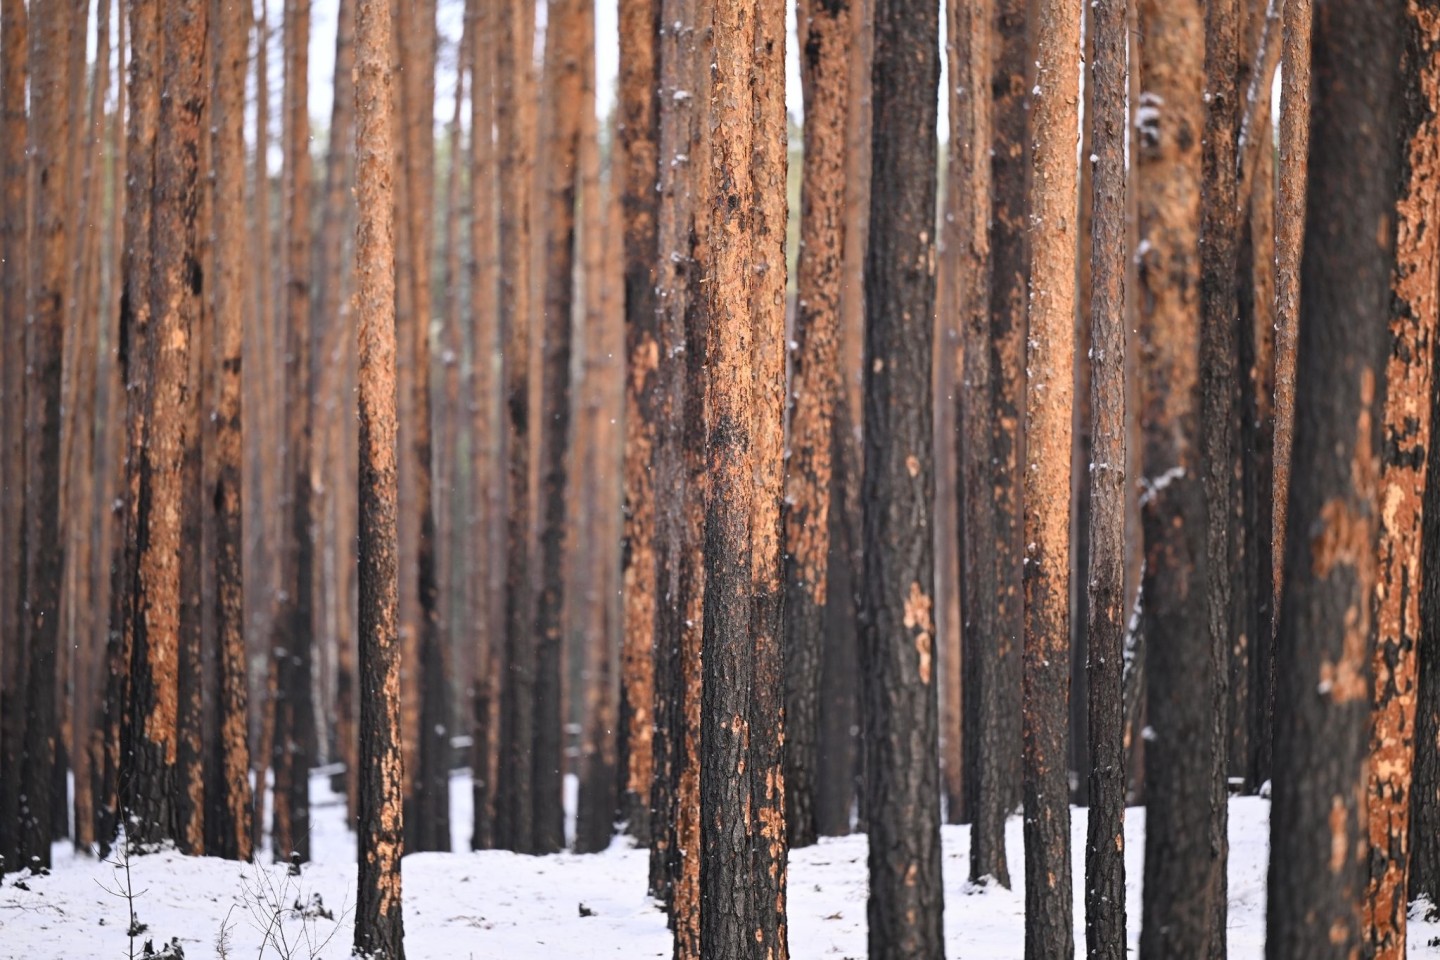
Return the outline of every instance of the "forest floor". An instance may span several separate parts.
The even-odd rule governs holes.
[[[664,916],[646,896],[647,854],[620,838],[603,855],[528,857],[502,852],[410,855],[404,861],[406,950],[409,960],[518,960],[669,957],[671,943]],[[186,958],[345,958],[350,952],[355,876],[353,835],[345,828],[343,803],[320,777],[312,780],[312,862],[293,878],[284,865],[260,866],[167,853],[130,858],[129,871],[137,921],[147,927],[135,940],[134,955],[152,938],[157,948],[177,937]],[[6,876],[0,887],[0,959],[130,957],[125,867],[75,853],[70,844],[56,844],[54,871],[46,876]],[[793,960],[865,957],[866,844],[863,836],[831,839],[791,854],[789,880],[789,939]],[[1016,816],[1008,822],[1007,843],[1015,890],[968,888],[968,828],[943,827],[947,955],[954,960],[1004,960],[1023,957],[1022,821]],[[1269,802],[1258,798],[1238,798],[1230,805],[1229,958],[1260,960],[1263,950]],[[1127,892],[1131,953],[1137,949],[1144,810],[1127,812]],[[1078,955],[1083,956],[1083,856],[1086,811],[1077,808],[1072,818]],[[451,780],[454,850],[468,848],[471,784],[459,774]],[[1440,923],[1412,922],[1409,956],[1440,958]]]

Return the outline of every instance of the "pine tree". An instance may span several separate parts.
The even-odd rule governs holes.
[[[398,173],[393,146],[391,44],[391,15],[388,0],[356,0],[356,196],[358,215],[355,256],[355,312],[358,325],[359,497],[359,649],[360,791],[357,830],[359,870],[354,953],[389,960],[404,960],[401,873],[404,774],[399,735],[400,663],[398,656],[398,617],[395,338],[394,181]]]
[[[1383,368],[1394,264],[1396,186],[1404,142],[1390,134],[1399,128],[1403,3],[1361,5],[1321,2],[1315,6],[1308,194],[1301,275],[1294,442],[1287,529],[1299,533],[1286,542],[1285,581],[1277,644],[1273,801],[1267,919],[1267,958],[1339,958],[1361,954],[1365,940],[1363,906],[1369,857],[1366,803],[1371,705],[1372,612],[1377,576],[1377,537],[1383,512],[1381,503]]]

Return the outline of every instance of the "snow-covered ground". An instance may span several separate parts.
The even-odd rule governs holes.
[[[663,915],[645,895],[648,855],[619,839],[604,855],[527,857],[501,852],[409,855],[404,861],[406,949],[409,960],[514,960],[669,957],[670,941]],[[313,862],[296,879],[282,866],[263,867],[169,853],[133,858],[129,865],[138,921],[148,926],[135,945],[178,938],[188,960],[212,957],[347,957],[350,945],[355,876],[353,838],[343,824],[343,805],[319,778],[313,781]],[[6,877],[0,890],[0,959],[127,957],[129,946],[124,870],[57,844],[53,874],[41,877]],[[789,880],[790,947],[795,960],[865,957],[865,837],[834,838],[791,854]],[[1016,889],[967,890],[968,828],[943,828],[947,956],[967,960],[1019,958],[1023,955],[1022,822],[1012,817],[1006,835]],[[1244,797],[1231,802],[1229,957],[1257,960],[1263,956],[1268,801]],[[1137,944],[1144,811],[1130,810],[1126,822],[1130,943]],[[451,782],[455,850],[468,848],[469,780],[457,775]],[[1410,957],[1440,957],[1440,925],[1416,920],[1411,924]],[[1082,858],[1076,857],[1077,954],[1083,956]],[[1083,852],[1086,812],[1076,809],[1072,821],[1074,851]],[[316,902],[335,917],[295,915],[294,905]]]

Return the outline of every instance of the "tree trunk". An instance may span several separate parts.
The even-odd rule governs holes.
[[[392,137],[391,15],[388,0],[356,0],[356,199],[359,216],[356,235],[355,302],[358,326],[359,500],[359,653],[360,789],[357,837],[359,868],[354,953],[389,960],[404,960],[401,873],[404,774],[399,729],[400,671],[398,629],[395,337],[394,181],[397,173]]]
[[[1437,146],[1437,110],[1440,106],[1440,3],[1409,3],[1401,70],[1402,113],[1399,126],[1406,143],[1398,183],[1396,257],[1390,313],[1378,498],[1381,505],[1376,595],[1376,647],[1372,655],[1374,706],[1371,723],[1368,810],[1369,874],[1365,906],[1366,939],[1375,960],[1403,960],[1406,955],[1407,882],[1411,790],[1415,748],[1416,693],[1421,626],[1423,505],[1431,431],[1434,345],[1437,331],[1437,295],[1440,291],[1435,228],[1440,150]]]
[[[661,21],[671,26],[660,36],[659,156],[658,263],[656,292],[658,355],[680,360],[657,365],[654,378],[656,420],[652,446],[653,542],[654,594],[668,599],[654,606],[654,722],[650,808],[651,867],[650,890],[668,902],[677,955],[682,960],[699,957],[699,794],[700,650],[703,625],[704,419],[705,295],[696,261],[706,220],[699,206],[707,155],[700,110],[708,91],[708,73],[701,69],[702,38],[697,34],[698,5],[692,0],[674,0],[661,6]]]
[[[785,614],[786,733],[786,822],[790,846],[808,846],[817,840],[815,805],[823,619],[827,596],[834,405],[840,385],[838,341],[842,254],[844,249],[845,141],[849,108],[848,64],[852,34],[850,2],[824,3],[807,0],[800,15],[804,106],[804,166],[801,189],[801,254],[798,259],[797,310],[791,353],[790,424],[784,514],[786,581]]]
[[[1207,900],[1213,913],[1208,934],[1211,960],[1225,960],[1228,842],[1227,746],[1231,651],[1246,646],[1255,613],[1243,589],[1245,583],[1242,532],[1245,528],[1241,479],[1245,466],[1239,445],[1240,411],[1240,338],[1237,291],[1237,252],[1239,229],[1237,140],[1242,115],[1241,90],[1237,84],[1241,6],[1239,0],[1213,0],[1205,5],[1204,68],[1204,122],[1200,224],[1201,396],[1200,437],[1206,517],[1206,589],[1211,661],[1210,810],[1207,820],[1215,856],[1206,882],[1214,887]]]
[[[25,710],[24,698],[26,662],[22,640],[25,561],[26,290],[28,281],[29,219],[26,94],[28,50],[28,19],[24,0],[6,0],[0,10],[0,95],[4,134],[2,165],[4,206],[0,277],[0,335],[4,353],[0,382],[4,402],[0,454],[0,480],[7,491],[0,506],[0,538],[9,546],[0,558],[0,679],[0,765],[13,772],[20,769]],[[20,777],[11,775],[0,784],[0,871],[18,869]]]
[[[627,0],[620,4],[619,152],[616,169],[620,171],[624,211],[626,353],[625,464],[625,514],[623,559],[624,637],[622,652],[620,763],[625,784],[619,813],[638,843],[650,842],[649,807],[653,769],[651,749],[654,697],[655,554],[655,492],[650,473],[658,423],[658,336],[655,292],[656,280],[659,103],[656,92],[660,79],[658,45],[660,0]]]
[[[710,209],[708,247],[702,263],[707,298],[708,482],[705,510],[700,796],[700,953],[717,959],[787,957],[783,756],[783,672],[780,661],[782,585],[780,535],[782,395],[783,385],[785,138],[783,99],[783,14],[779,3],[727,0],[713,5],[712,92],[707,98],[713,139],[702,203]]]
[[[497,128],[499,140],[501,197],[508,201],[500,204],[500,287],[508,451],[506,613],[500,743],[503,777],[499,777],[496,819],[496,846],[529,853],[533,846],[533,776],[535,652],[531,639],[529,558],[530,392],[528,372],[531,314],[531,255],[530,227],[533,172],[530,115],[532,90],[533,7],[528,0],[507,0],[502,8],[497,70]]]
[[[217,532],[215,633],[216,651],[216,681],[211,705],[216,741],[211,745],[206,826],[206,853],[243,861],[251,858],[249,815],[251,801],[247,731],[248,687],[244,631],[242,509],[242,353],[245,276],[244,145],[244,90],[248,61],[249,8],[235,0],[216,0],[212,10],[215,38],[213,139],[215,275],[213,293],[220,376],[216,426],[216,484],[211,500]]]
[[[1140,337],[1149,346],[1142,369],[1143,472],[1141,501],[1144,532],[1143,630],[1147,637],[1164,637],[1147,652],[1147,732],[1144,782],[1147,816],[1141,945],[1141,957],[1207,958],[1211,956],[1217,852],[1211,831],[1214,746],[1213,691],[1216,682],[1207,611],[1206,499],[1202,475],[1202,383],[1201,220],[1204,39],[1200,3],[1143,1],[1140,7],[1142,99],[1136,108],[1141,300]]]
[[[1073,158],[1074,135],[1079,123],[1080,4],[1074,0],[1047,0],[1036,9],[1035,36],[1037,75],[1030,108],[1033,181],[1030,200],[1032,221],[1046,226],[1034,239],[1030,277],[1024,475],[1025,597],[1024,722],[1025,957],[1029,960],[1074,957],[1069,800],[1068,704],[1070,676],[1070,509],[1076,289],[1078,171]]]
[[[31,168],[30,222],[34,231],[28,260],[25,419],[25,572],[21,587],[23,656],[26,662],[22,760],[19,770],[20,783],[18,857],[21,865],[49,867],[54,822],[53,777],[57,732],[56,678],[64,556],[60,519],[62,359],[67,318],[70,128],[67,94],[72,13],[53,3],[37,11],[28,36],[31,64],[30,105],[35,122],[29,125],[28,151]]]
[[[965,373],[972,404],[966,415],[965,589],[961,601],[967,616],[967,700],[975,720],[968,726],[976,768],[969,782],[971,822],[970,878],[977,883],[991,878],[1008,888],[1010,880],[1004,845],[1004,824],[1019,795],[1021,740],[1021,644],[1023,624],[1020,464],[1023,440],[1026,249],[1026,174],[1030,161],[1025,137],[1027,60],[1026,4],[1021,0],[998,0],[987,35],[989,50],[991,197],[989,249],[991,256],[988,315],[968,317],[964,335]]]
[[[564,571],[568,487],[567,458],[570,436],[572,317],[576,240],[575,214],[580,146],[580,115],[588,99],[593,102],[593,77],[582,74],[583,52],[593,46],[593,10],[589,0],[556,0],[548,7],[546,38],[546,99],[549,121],[546,167],[545,225],[546,245],[544,360],[541,419],[543,521],[535,633],[538,645],[535,696],[534,816],[534,853],[552,853],[564,847],[561,770],[563,722],[561,675]]]
[[[1300,289],[1301,250],[1304,232],[1309,132],[1310,60],[1313,0],[1286,0],[1283,31],[1276,215],[1274,452],[1272,556],[1274,627],[1278,630],[1284,573],[1285,547],[1293,442]],[[1278,682],[1274,641],[1258,666],[1259,717],[1256,782],[1270,781],[1274,762],[1275,700]]]
[[[475,608],[472,618],[477,633],[476,672],[473,682],[472,802],[474,819],[472,849],[487,849],[495,846],[496,788],[498,757],[499,696],[503,680],[499,673],[503,620],[498,611],[504,600],[494,581],[502,565],[493,560],[501,543],[497,531],[501,527],[496,472],[501,450],[496,386],[498,314],[497,237],[497,156],[493,133],[496,104],[495,66],[498,23],[495,5],[475,0],[476,22],[472,28],[470,155],[472,368],[471,393],[472,499],[470,525]]]
[[[1399,70],[1403,3],[1362,5],[1322,2],[1314,19],[1314,82],[1311,88],[1312,131],[1304,254],[1301,270],[1301,316],[1288,530],[1307,532],[1286,542],[1285,587],[1277,645],[1274,763],[1267,946],[1269,960],[1360,956],[1366,938],[1363,913],[1368,851],[1365,810],[1368,778],[1372,606],[1377,579],[1376,546],[1382,512],[1378,486],[1383,450],[1379,425],[1384,386],[1379,380],[1386,345],[1395,238],[1394,204],[1403,142],[1387,134],[1400,126]],[[1384,515],[1396,506],[1387,496]]]
[[[880,1],[875,8],[872,162],[875,170],[866,271],[864,530],[861,648],[867,751],[865,795],[870,838],[869,952],[872,958],[942,957],[943,953],[936,684],[933,607],[933,484],[931,375],[934,293],[935,134],[939,64],[938,10]]]
[[[1126,960],[1126,926],[1124,844],[1125,771],[1123,699],[1124,639],[1126,616],[1124,589],[1124,522],[1126,487],[1125,304],[1126,242],[1125,217],[1126,179],[1126,25],[1124,0],[1103,0],[1091,7],[1091,102],[1094,112],[1090,117],[1093,196],[1090,311],[1091,339],[1090,365],[1092,448],[1087,466],[1090,477],[1087,634],[1088,723],[1091,760],[1085,872],[1086,947],[1088,960]]]

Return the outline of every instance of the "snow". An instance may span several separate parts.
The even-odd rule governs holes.
[[[410,855],[404,861],[406,951],[411,960],[434,958],[668,958],[671,946],[663,915],[644,893],[649,855],[618,838],[606,853],[528,857],[498,851]],[[282,865],[253,865],[164,853],[132,858],[130,865],[138,919],[149,926],[135,947],[152,937],[158,946],[176,936],[191,960],[218,956],[215,942],[223,926],[229,930],[228,957],[280,956],[273,946],[262,951],[266,928],[283,934],[295,958],[349,956],[354,895],[353,838],[343,823],[343,802],[315,777],[312,844],[316,861],[293,879]],[[0,892],[0,958],[127,956],[127,903],[110,891],[123,888],[123,871],[57,843],[54,872],[42,877],[6,877]],[[795,960],[865,956],[866,843],[863,836],[830,839],[791,854],[789,880],[790,946]],[[975,960],[1019,958],[1023,955],[1022,824],[1018,815],[1007,824],[1007,849],[1015,890],[968,885],[968,827],[943,827],[947,956]],[[1261,798],[1237,798],[1230,805],[1229,958],[1262,958],[1269,803]],[[1133,954],[1137,945],[1144,814],[1138,807],[1126,814],[1128,935]],[[468,847],[471,787],[467,776],[452,777],[452,833],[456,851]],[[1083,956],[1083,862],[1085,810],[1072,812],[1078,956]],[[1409,957],[1440,957],[1440,924],[1412,920]],[[295,916],[291,905],[318,897],[335,918]],[[287,907],[277,929],[271,903]],[[573,809],[573,779],[566,804]]]

